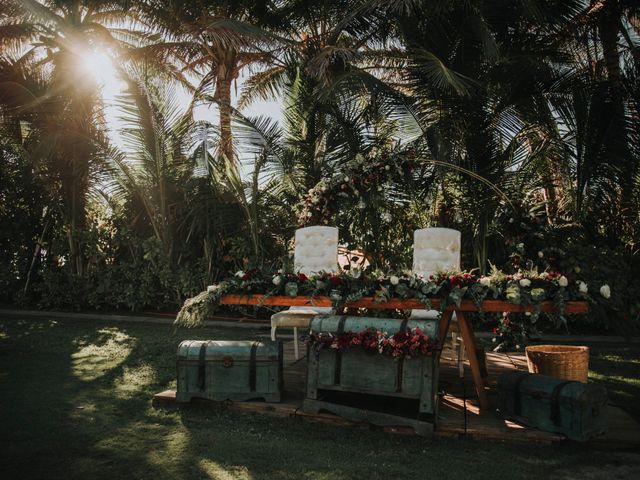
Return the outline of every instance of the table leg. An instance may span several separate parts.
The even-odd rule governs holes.
[[[453,312],[452,310],[445,310],[441,315],[439,319],[438,332],[439,341],[441,347],[444,347]]]
[[[459,311],[456,311],[456,315],[459,326],[460,333],[462,337],[467,354],[480,405],[480,409],[488,409],[490,406],[487,395],[485,382],[482,376],[478,359],[474,333],[470,325],[463,312]]]

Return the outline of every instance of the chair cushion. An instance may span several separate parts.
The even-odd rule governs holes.
[[[313,316],[320,313],[333,313],[333,308],[329,307],[291,307],[291,308],[275,314],[271,316],[271,326],[274,327],[280,326],[297,327],[308,327]]]
[[[441,315],[440,311],[434,310],[412,310],[409,318],[418,320],[419,319],[439,319]],[[457,322],[457,318],[455,312],[453,312],[449,327],[449,332],[458,332]]]
[[[436,310],[419,310],[415,309],[411,311],[410,319],[420,319],[429,320],[438,319],[440,316],[440,312]]]

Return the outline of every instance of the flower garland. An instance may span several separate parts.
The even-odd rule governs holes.
[[[392,335],[371,328],[358,332],[349,331],[339,335],[328,333],[311,333],[305,339],[305,343],[312,348],[317,357],[323,349],[330,349],[343,351],[354,348],[358,348],[366,352],[389,355],[395,358],[409,358],[419,356],[430,356],[434,350],[439,349],[439,345],[417,327],[411,329],[401,330]]]
[[[335,212],[337,205],[344,205],[344,200],[351,200],[356,203],[357,208],[362,209],[366,208],[366,203],[361,197],[372,191],[383,192],[385,184],[392,182],[406,185],[417,167],[414,154],[390,154],[385,152],[380,155],[365,161],[365,157],[361,155],[356,156],[356,161],[346,167],[341,174],[329,180],[322,180],[310,190],[302,202],[302,210],[299,217],[300,226],[311,225],[328,225]],[[386,212],[381,215],[384,221],[391,222],[391,215]]]
[[[300,273],[271,272],[267,273],[254,270],[241,271],[225,281],[215,285],[193,298],[186,300],[176,319],[176,324],[189,327],[202,325],[207,316],[215,312],[222,296],[227,294],[281,296],[329,296],[336,308],[364,297],[371,297],[382,303],[392,299],[415,299],[422,303],[425,309],[431,309],[431,299],[439,299],[441,311],[451,304],[460,305],[463,300],[472,300],[481,312],[482,302],[487,299],[504,300],[532,309],[531,321],[535,322],[540,312],[540,304],[544,301],[553,301],[559,316],[563,315],[565,302],[573,300],[592,300],[587,284],[573,277],[554,272],[521,271],[509,276],[496,270],[487,276],[480,276],[470,273],[439,273],[426,278],[410,273],[390,273],[353,271],[336,273],[323,272],[316,275],[307,275]],[[599,289],[600,296],[606,300],[612,295],[609,285],[602,285]]]

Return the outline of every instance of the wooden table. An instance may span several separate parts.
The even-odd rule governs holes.
[[[489,409],[486,384],[481,372],[478,357],[474,332],[465,314],[469,312],[476,312],[480,311],[473,301],[465,300],[458,306],[449,304],[445,309],[440,317],[439,324],[439,334],[441,339],[445,340],[453,313],[455,312],[461,334],[467,354],[479,401],[480,407],[484,409]],[[312,297],[300,296],[293,297],[285,296],[241,295],[223,295],[219,304],[230,305],[280,306],[301,306],[332,307],[333,303],[329,297],[323,296]],[[403,309],[403,310],[414,309],[425,310],[424,304],[415,299],[391,299],[384,302],[380,302],[371,297],[366,297],[354,302],[344,303],[343,307],[350,308]],[[502,300],[485,300],[480,307],[482,312],[511,312],[522,313],[533,310],[532,306],[527,308]],[[588,312],[588,303],[584,301],[572,301],[565,304],[565,314],[584,314]],[[540,304],[540,311],[546,313],[555,313],[556,309],[552,301],[545,301]],[[431,309],[440,310],[441,300],[434,298],[431,302]]]

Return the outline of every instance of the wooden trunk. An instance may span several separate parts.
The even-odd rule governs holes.
[[[399,424],[395,419],[383,418],[391,412],[398,417],[406,417],[412,426],[416,419],[435,423],[437,410],[438,354],[408,358],[395,358],[383,354],[367,352],[358,348],[351,348],[344,351],[321,349],[318,355],[310,348],[308,352],[308,367],[305,409],[312,411],[322,408],[355,420],[360,420],[365,417],[371,421],[375,415],[380,417],[383,425]],[[359,332],[371,328],[393,335],[400,329],[417,327],[436,341],[438,324],[436,320],[409,320],[337,316],[331,315],[316,315],[311,322],[311,331],[315,333],[328,333]],[[336,405],[332,408],[327,408],[331,398],[349,398],[350,407],[346,409]],[[376,412],[364,412],[365,405],[374,405],[377,398],[377,406],[385,406]]]
[[[584,441],[607,431],[607,393],[605,387],[600,385],[586,384],[575,381],[567,381],[547,376],[522,372],[510,372],[499,377],[498,385],[501,409],[504,417],[544,431],[564,434],[571,440]]]
[[[186,340],[179,345],[177,355],[177,391],[176,398],[178,402],[187,402],[196,397],[219,401],[228,400],[242,401],[252,399],[263,399],[270,402],[279,402],[281,398],[283,357],[281,342],[221,341],[202,341]]]

